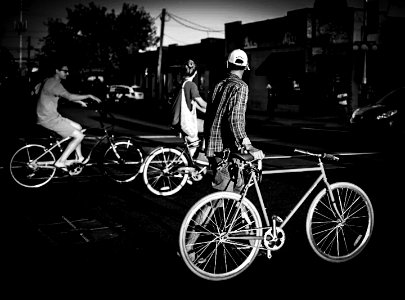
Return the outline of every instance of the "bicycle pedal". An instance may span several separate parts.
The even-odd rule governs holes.
[[[187,184],[192,185],[193,184],[192,180],[188,179],[187,180]]]

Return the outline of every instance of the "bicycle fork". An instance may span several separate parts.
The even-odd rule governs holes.
[[[319,158],[319,164],[321,168],[322,175],[323,181],[325,185],[326,192],[328,195],[332,205],[333,209],[333,211],[332,211],[335,216],[337,215],[337,216],[342,223],[344,222],[344,218],[342,214],[340,212],[342,211],[343,213],[342,207],[341,210],[339,210],[337,205],[337,201],[336,201],[329,183],[327,179],[326,172],[325,172],[323,164],[321,160]]]

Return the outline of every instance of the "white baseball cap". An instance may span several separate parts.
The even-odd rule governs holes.
[[[239,49],[235,49],[229,54],[227,62],[231,63],[238,66],[245,67],[246,70],[250,70],[249,66],[248,65],[248,59],[247,55],[243,50]]]

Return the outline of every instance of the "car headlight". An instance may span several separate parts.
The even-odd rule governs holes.
[[[396,113],[397,115],[398,110],[390,110],[388,111],[383,113],[377,116],[376,119],[379,120],[386,119],[391,117],[395,115]]]

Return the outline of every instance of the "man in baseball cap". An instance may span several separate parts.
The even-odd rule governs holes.
[[[233,65],[241,67],[242,70],[250,70],[248,63],[248,59],[247,55],[244,51],[240,49],[235,49],[237,50],[234,50],[229,54],[227,62],[227,68],[229,68],[229,63],[233,64]]]
[[[228,73],[226,78],[221,81],[216,85],[210,102],[208,100],[204,132],[206,136],[206,155],[210,162],[214,175],[213,185],[214,189],[238,192],[242,189],[244,183],[242,176],[237,176],[236,182],[230,182],[236,177],[227,173],[228,168],[222,168],[220,172],[216,168],[221,160],[224,152],[227,148],[232,152],[245,151],[249,152],[255,159],[261,159],[265,157],[262,151],[253,147],[246,133],[245,126],[245,115],[248,98],[248,86],[242,79],[244,71],[249,69],[247,53],[240,49],[235,49],[228,55],[227,64]]]

